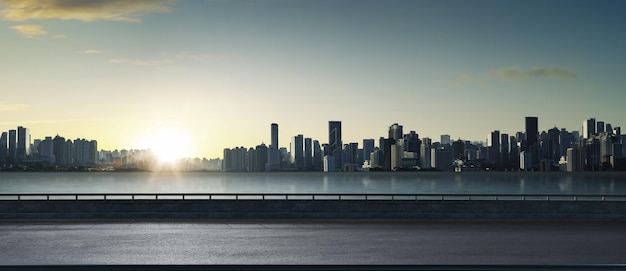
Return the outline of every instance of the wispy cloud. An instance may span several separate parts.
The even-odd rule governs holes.
[[[67,36],[62,34],[58,35],[55,35],[51,37],[54,39],[62,39],[67,38]]]
[[[100,54],[104,53],[104,51],[91,49],[90,50],[86,50],[79,52],[82,54]]]
[[[3,19],[11,21],[42,20],[48,19],[77,20],[88,22],[101,21],[141,22],[140,16],[152,13],[164,13],[173,11],[170,6],[176,1],[172,0],[64,0],[0,0],[0,2],[6,5],[0,13]]]
[[[9,27],[23,36],[29,38],[34,38],[34,37],[48,34],[48,32],[44,30],[43,30],[42,26],[38,25],[17,25],[15,26]]]
[[[453,81],[454,84],[461,85],[476,84],[482,86],[488,86],[489,82],[502,81],[510,81],[527,80],[539,78],[544,78],[560,80],[574,80],[578,78],[578,76],[576,72],[566,68],[558,67],[534,67],[526,70],[519,67],[509,67],[505,68],[501,68],[492,70],[480,75],[475,75],[465,74]]]
[[[0,103],[0,111],[19,111],[25,109],[29,107],[29,105],[25,104],[10,104]]]
[[[109,59],[110,64],[111,63],[118,64],[125,64],[137,66],[160,66],[170,64],[174,62],[172,60],[162,59],[153,60],[133,59]]]
[[[534,67],[528,70],[523,69],[518,67],[512,67],[508,68],[503,68],[494,70],[487,73],[488,78],[494,78],[500,80],[516,80],[536,78],[543,77],[557,79],[577,79],[578,77],[575,72],[565,68],[555,67]]]

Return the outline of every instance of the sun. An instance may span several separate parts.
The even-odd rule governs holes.
[[[164,129],[157,131],[149,136],[145,143],[147,146],[157,158],[159,162],[166,163],[175,161],[181,158],[187,157],[189,153],[189,137],[187,133],[181,131]]]

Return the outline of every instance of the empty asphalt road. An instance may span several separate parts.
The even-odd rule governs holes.
[[[626,264],[626,221],[538,220],[322,220],[207,220],[173,221],[93,220],[59,221],[33,220],[28,221],[0,220],[0,265],[42,265],[85,264],[90,265],[151,264],[557,264]]]

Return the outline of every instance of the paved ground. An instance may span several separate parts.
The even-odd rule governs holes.
[[[626,263],[626,221],[557,221],[431,220],[397,221],[327,220],[254,220],[158,221],[132,221],[128,220],[108,221],[0,221],[0,265],[71,264],[362,264],[603,264]]]

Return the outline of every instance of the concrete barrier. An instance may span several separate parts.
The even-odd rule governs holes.
[[[426,200],[412,201],[313,200],[183,200],[83,200],[79,201],[67,200],[22,200],[20,201],[0,201],[0,219],[34,219],[127,218],[610,218],[626,218],[626,202],[596,201],[557,201],[477,200],[467,201],[463,200],[435,201]]]

